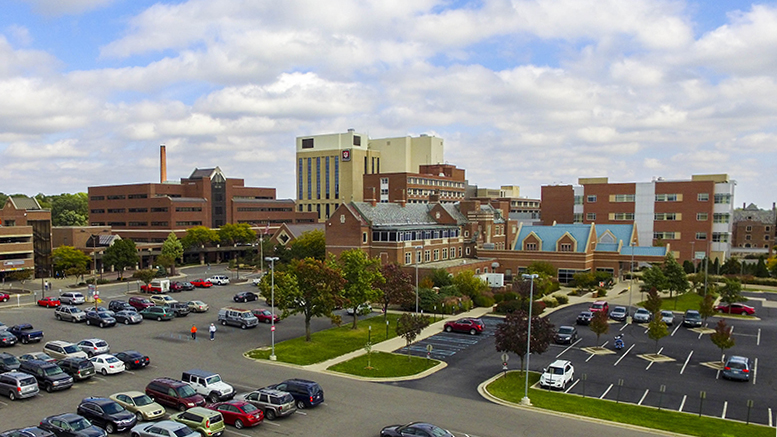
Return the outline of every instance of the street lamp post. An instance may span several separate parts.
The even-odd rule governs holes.
[[[632,243],[631,248],[631,255],[630,272],[629,295],[629,300],[627,314],[627,319],[626,323],[631,325],[632,321],[631,310],[632,300],[634,272],[634,247]]]
[[[416,272],[415,278],[416,298],[415,313],[418,314],[419,310],[419,296],[418,273],[418,267],[420,260],[421,256],[421,252],[420,252],[423,248],[423,246],[415,246],[414,249],[418,251],[416,254],[416,264],[415,268]]]
[[[271,361],[275,361],[276,359],[274,343],[275,325],[275,316],[274,293],[274,263],[280,258],[276,257],[266,257],[265,260],[271,263],[272,272],[271,283],[271,304],[272,308],[271,325],[271,342],[272,346],[270,358]]]
[[[521,404],[526,405],[532,405],[528,396],[528,377],[530,354],[531,332],[532,317],[533,297],[533,287],[534,279],[539,277],[537,274],[523,274],[522,277],[524,280],[531,279],[528,319],[526,354],[525,383],[525,394],[521,401]]]

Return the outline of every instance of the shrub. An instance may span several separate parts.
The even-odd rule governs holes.
[[[482,307],[489,307],[493,306],[495,302],[495,298],[482,294],[484,295],[479,295],[474,298],[473,302],[475,306]]]
[[[503,301],[505,296],[505,294],[503,293],[498,293],[494,295],[494,299],[495,303],[499,303]]]
[[[597,293],[597,297],[605,297],[607,294],[607,289],[603,287],[597,287],[596,290]]]
[[[559,305],[558,301],[555,298],[551,297],[547,297],[541,300],[541,302],[545,305],[545,307],[553,308]]]
[[[517,310],[522,309],[522,302],[515,300],[506,300],[499,303],[495,308],[495,312],[502,314],[510,314]]]
[[[509,301],[516,300],[518,296],[515,292],[507,292],[505,293],[504,294],[504,301]]]
[[[569,297],[566,295],[556,295],[555,298],[559,305],[564,305],[569,303]]]
[[[342,316],[340,315],[334,314],[330,317],[332,325],[339,327],[342,325]]]

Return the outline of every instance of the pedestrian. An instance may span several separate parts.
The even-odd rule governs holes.
[[[210,339],[212,342],[215,338],[216,326],[212,323],[211,322],[209,329],[210,337]]]
[[[191,334],[192,340],[196,340],[197,329],[195,325],[192,325],[191,330]]]
[[[46,293],[49,289],[49,285],[48,281],[45,281],[44,284],[44,291],[46,291]]]

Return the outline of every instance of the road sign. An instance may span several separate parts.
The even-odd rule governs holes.
[[[507,353],[503,353],[502,352],[501,357],[502,362],[507,363],[509,360],[509,355]]]
[[[271,326],[271,331],[275,331],[275,326]]]

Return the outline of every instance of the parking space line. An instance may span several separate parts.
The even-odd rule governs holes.
[[[675,334],[678,330],[680,328],[681,324],[678,324],[672,332],[670,336],[674,336]]]
[[[4,406],[8,406],[8,404],[4,402],[0,401],[0,405],[1,404]]]
[[[225,431],[231,434],[240,435],[238,436],[245,437],[253,437],[251,436],[246,434],[240,433],[236,431],[230,429],[226,429]]]
[[[596,355],[594,354],[590,354],[590,355],[585,361],[587,362]]]
[[[565,393],[569,393],[570,390],[575,387],[580,380],[581,379],[576,379],[571,386],[564,391]]]
[[[609,341],[605,341],[601,346],[603,348],[607,345]]]
[[[642,405],[642,404],[644,400],[648,394],[649,393],[649,389],[646,389],[643,395],[637,405]]]
[[[619,330],[619,332],[623,331],[625,328],[629,326],[629,324],[625,323],[624,323],[622,327]]]
[[[652,364],[656,361],[651,361],[648,365],[645,370],[647,371],[648,370],[652,367]],[[663,350],[663,347],[661,347],[657,353],[657,355],[660,355]]]
[[[696,338],[700,340],[701,339],[703,335],[703,330],[701,333],[700,331],[698,338]],[[706,328],[706,325],[705,326]]]
[[[757,374],[758,358],[755,358],[753,370],[753,383],[755,386],[756,382]]]
[[[687,397],[687,395],[683,395],[683,398],[681,402],[680,407],[679,406],[678,412],[682,412],[684,407],[685,402]]]
[[[772,427],[773,425],[772,414],[772,410],[769,406],[769,408],[767,408],[768,412],[768,423],[769,427]]]
[[[613,386],[613,384],[610,384],[608,388],[605,391],[600,397],[599,399],[603,399],[606,396]]]
[[[759,346],[760,346],[761,331],[761,327],[760,329],[759,327],[757,337],[757,341],[756,345]]]
[[[723,410],[721,418],[724,419],[726,418],[727,406],[727,401],[724,401]]]
[[[571,344],[556,356],[556,358],[560,357],[563,354],[576,345],[581,341],[582,341],[582,338],[579,338],[577,341]]]
[[[693,350],[691,350],[687,358],[686,359],[684,364],[681,369],[680,373],[681,375],[683,374],[690,359],[693,354]]]
[[[734,328],[735,327],[733,324],[730,329],[730,334],[732,334],[733,336]]]
[[[632,344],[626,351],[613,365],[613,366],[617,366],[620,362],[635,346],[635,344]]]

